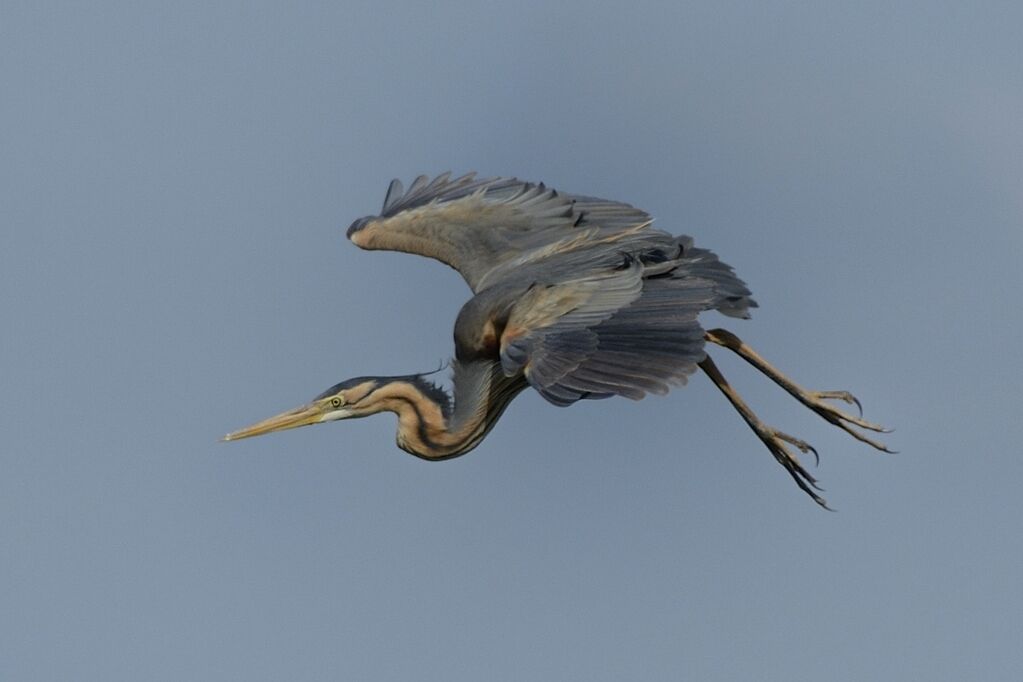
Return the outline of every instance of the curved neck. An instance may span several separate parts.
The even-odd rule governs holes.
[[[492,428],[512,399],[528,385],[522,376],[505,377],[499,363],[488,361],[478,361],[462,363],[455,361],[453,365],[453,403],[449,409],[408,378],[395,379],[374,389],[376,410],[394,412],[398,417],[397,443],[399,447],[409,453],[425,459],[445,459],[464,454],[478,445]]]

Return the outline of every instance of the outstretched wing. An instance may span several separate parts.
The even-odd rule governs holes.
[[[648,214],[627,204],[589,197],[562,194],[543,185],[523,182],[514,178],[477,179],[474,173],[455,178],[446,173],[431,179],[420,175],[405,192],[400,181],[393,180],[388,190],[381,214],[358,219],[348,228],[347,236],[361,248],[401,251],[435,258],[459,271],[474,292],[483,288],[488,274],[515,260],[521,261],[552,250],[576,248],[586,243],[646,229],[651,220]]]

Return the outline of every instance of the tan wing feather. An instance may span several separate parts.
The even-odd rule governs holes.
[[[394,181],[389,188],[382,215],[360,218],[348,229],[348,236],[357,245],[366,249],[396,250],[435,258],[459,271],[474,291],[479,291],[488,273],[503,265],[547,248],[563,250],[606,239],[620,232],[642,230],[650,224],[650,215],[627,204],[600,199],[562,194],[541,184],[523,182],[513,178],[477,179],[471,174],[452,179],[445,173],[432,180],[420,175],[405,192],[400,182]]]

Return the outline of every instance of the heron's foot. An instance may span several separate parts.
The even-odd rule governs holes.
[[[831,510],[826,501],[818,492],[822,490],[815,477],[808,472],[794,453],[790,450],[789,445],[793,446],[804,454],[811,453],[819,464],[819,457],[816,449],[804,441],[780,431],[757,420],[750,424],[757,436],[761,439],[778,462],[783,466],[799,487],[814,500],[817,504],[826,509]]]
[[[811,391],[801,387],[769,363],[734,334],[724,329],[715,329],[706,332],[705,338],[709,341],[730,349],[751,364],[807,407],[830,423],[842,429],[858,440],[865,443],[878,450],[891,453],[890,449],[860,432],[856,428],[879,433],[889,433],[888,429],[862,419],[862,408],[860,402],[849,391]],[[844,412],[827,402],[828,400],[844,402],[857,407],[860,416],[854,416]]]
[[[842,429],[856,439],[869,445],[878,450],[889,453],[894,453],[887,446],[870,438],[858,431],[854,427],[878,433],[889,433],[890,430],[862,418],[862,407],[858,399],[848,391],[809,391],[797,387],[793,394],[798,400],[828,422]],[[856,406],[860,416],[855,416],[836,408],[830,401],[840,401]]]

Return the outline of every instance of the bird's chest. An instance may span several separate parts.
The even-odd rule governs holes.
[[[482,359],[495,359],[499,357],[500,347],[500,340],[506,321],[496,316],[490,316],[475,320],[470,324],[456,325],[455,339],[456,357],[461,361],[468,361]]]
[[[456,321],[454,333],[457,358],[462,361],[481,359],[495,359],[499,357],[501,337],[506,326],[510,310],[521,290],[503,287],[485,290],[468,301],[462,308]]]

